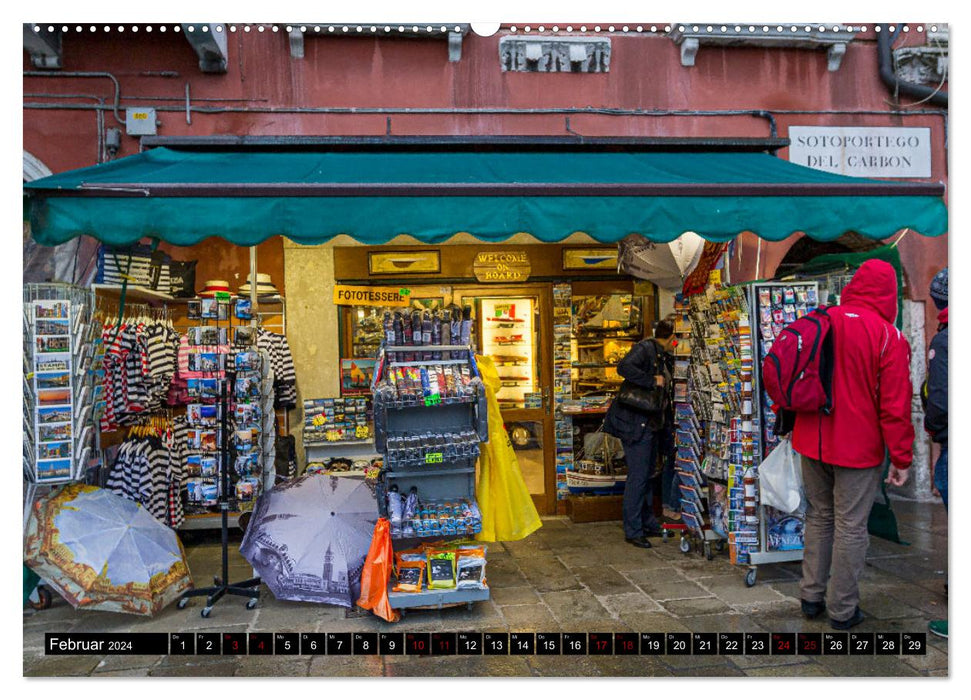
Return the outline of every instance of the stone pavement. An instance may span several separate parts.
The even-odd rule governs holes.
[[[796,656],[537,656],[423,657],[407,656],[193,657],[171,656],[44,656],[44,632],[383,632],[830,632],[826,619],[808,622],[799,614],[798,564],[760,566],[756,587],[745,587],[743,568],[731,566],[725,553],[708,562],[700,553],[681,554],[675,538],[646,551],[625,544],[619,522],[575,524],[564,518],[546,518],[542,528],[524,541],[489,545],[487,573],[493,598],[474,606],[431,611],[412,610],[393,626],[373,616],[348,616],[343,608],[278,601],[264,588],[259,607],[246,611],[242,597],[221,600],[208,620],[199,615],[204,600],[195,598],[183,611],[172,605],[150,620],[122,614],[75,611],[59,597],[49,610],[24,612],[24,676],[34,676],[652,676],[948,676],[948,642],[928,634],[927,656],[872,657]],[[868,618],[857,630],[867,632],[926,632],[928,621],[948,615],[944,584],[948,558],[947,517],[941,505],[899,501],[894,506],[907,547],[873,538],[861,584],[861,606]],[[188,563],[198,585],[206,585],[220,565],[218,537],[186,537]],[[238,535],[231,546],[231,579],[249,578],[252,570],[238,554]]]

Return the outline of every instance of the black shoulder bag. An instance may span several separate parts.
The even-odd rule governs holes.
[[[619,389],[616,400],[624,406],[643,413],[653,413],[663,411],[665,407],[665,388],[657,386],[649,390],[625,379]],[[655,371],[657,371],[657,348],[652,348],[654,356]]]

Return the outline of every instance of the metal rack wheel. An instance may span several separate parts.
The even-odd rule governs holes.
[[[714,555],[710,544],[707,540],[703,546],[704,554],[707,560],[709,561],[713,560]]]
[[[206,606],[208,607],[203,608],[200,614],[203,618],[207,618],[211,616],[210,615],[212,611],[212,607]]]
[[[715,548],[718,553],[724,552],[726,547],[726,542],[722,539],[718,539],[715,544]]]
[[[754,566],[748,569],[748,570],[745,576],[745,583],[747,587],[754,587],[757,581],[757,570]]]
[[[177,605],[178,609],[184,609],[188,603],[188,598],[182,598],[178,601]]]
[[[252,598],[247,601],[246,606],[246,610],[251,610],[255,608],[258,603],[259,598]]]
[[[684,554],[689,554],[691,547],[691,543],[685,536],[680,539],[679,547],[680,551]]]

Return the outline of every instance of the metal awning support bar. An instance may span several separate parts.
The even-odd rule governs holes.
[[[849,184],[801,183],[595,183],[458,183],[436,182],[432,183],[83,183],[79,189],[32,190],[28,193],[50,197],[298,197],[536,197],[723,197],[918,196],[943,196],[945,189],[943,183],[897,182],[870,182]]]

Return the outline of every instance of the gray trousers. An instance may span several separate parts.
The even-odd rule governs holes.
[[[822,602],[825,598],[830,618],[840,621],[848,620],[853,616],[859,603],[859,578],[863,570],[869,541],[867,527],[868,517],[878,489],[882,472],[881,467],[863,468],[845,468],[824,463],[802,456],[802,468],[807,506],[805,524],[805,546],[802,569],[801,598],[809,602]]]

